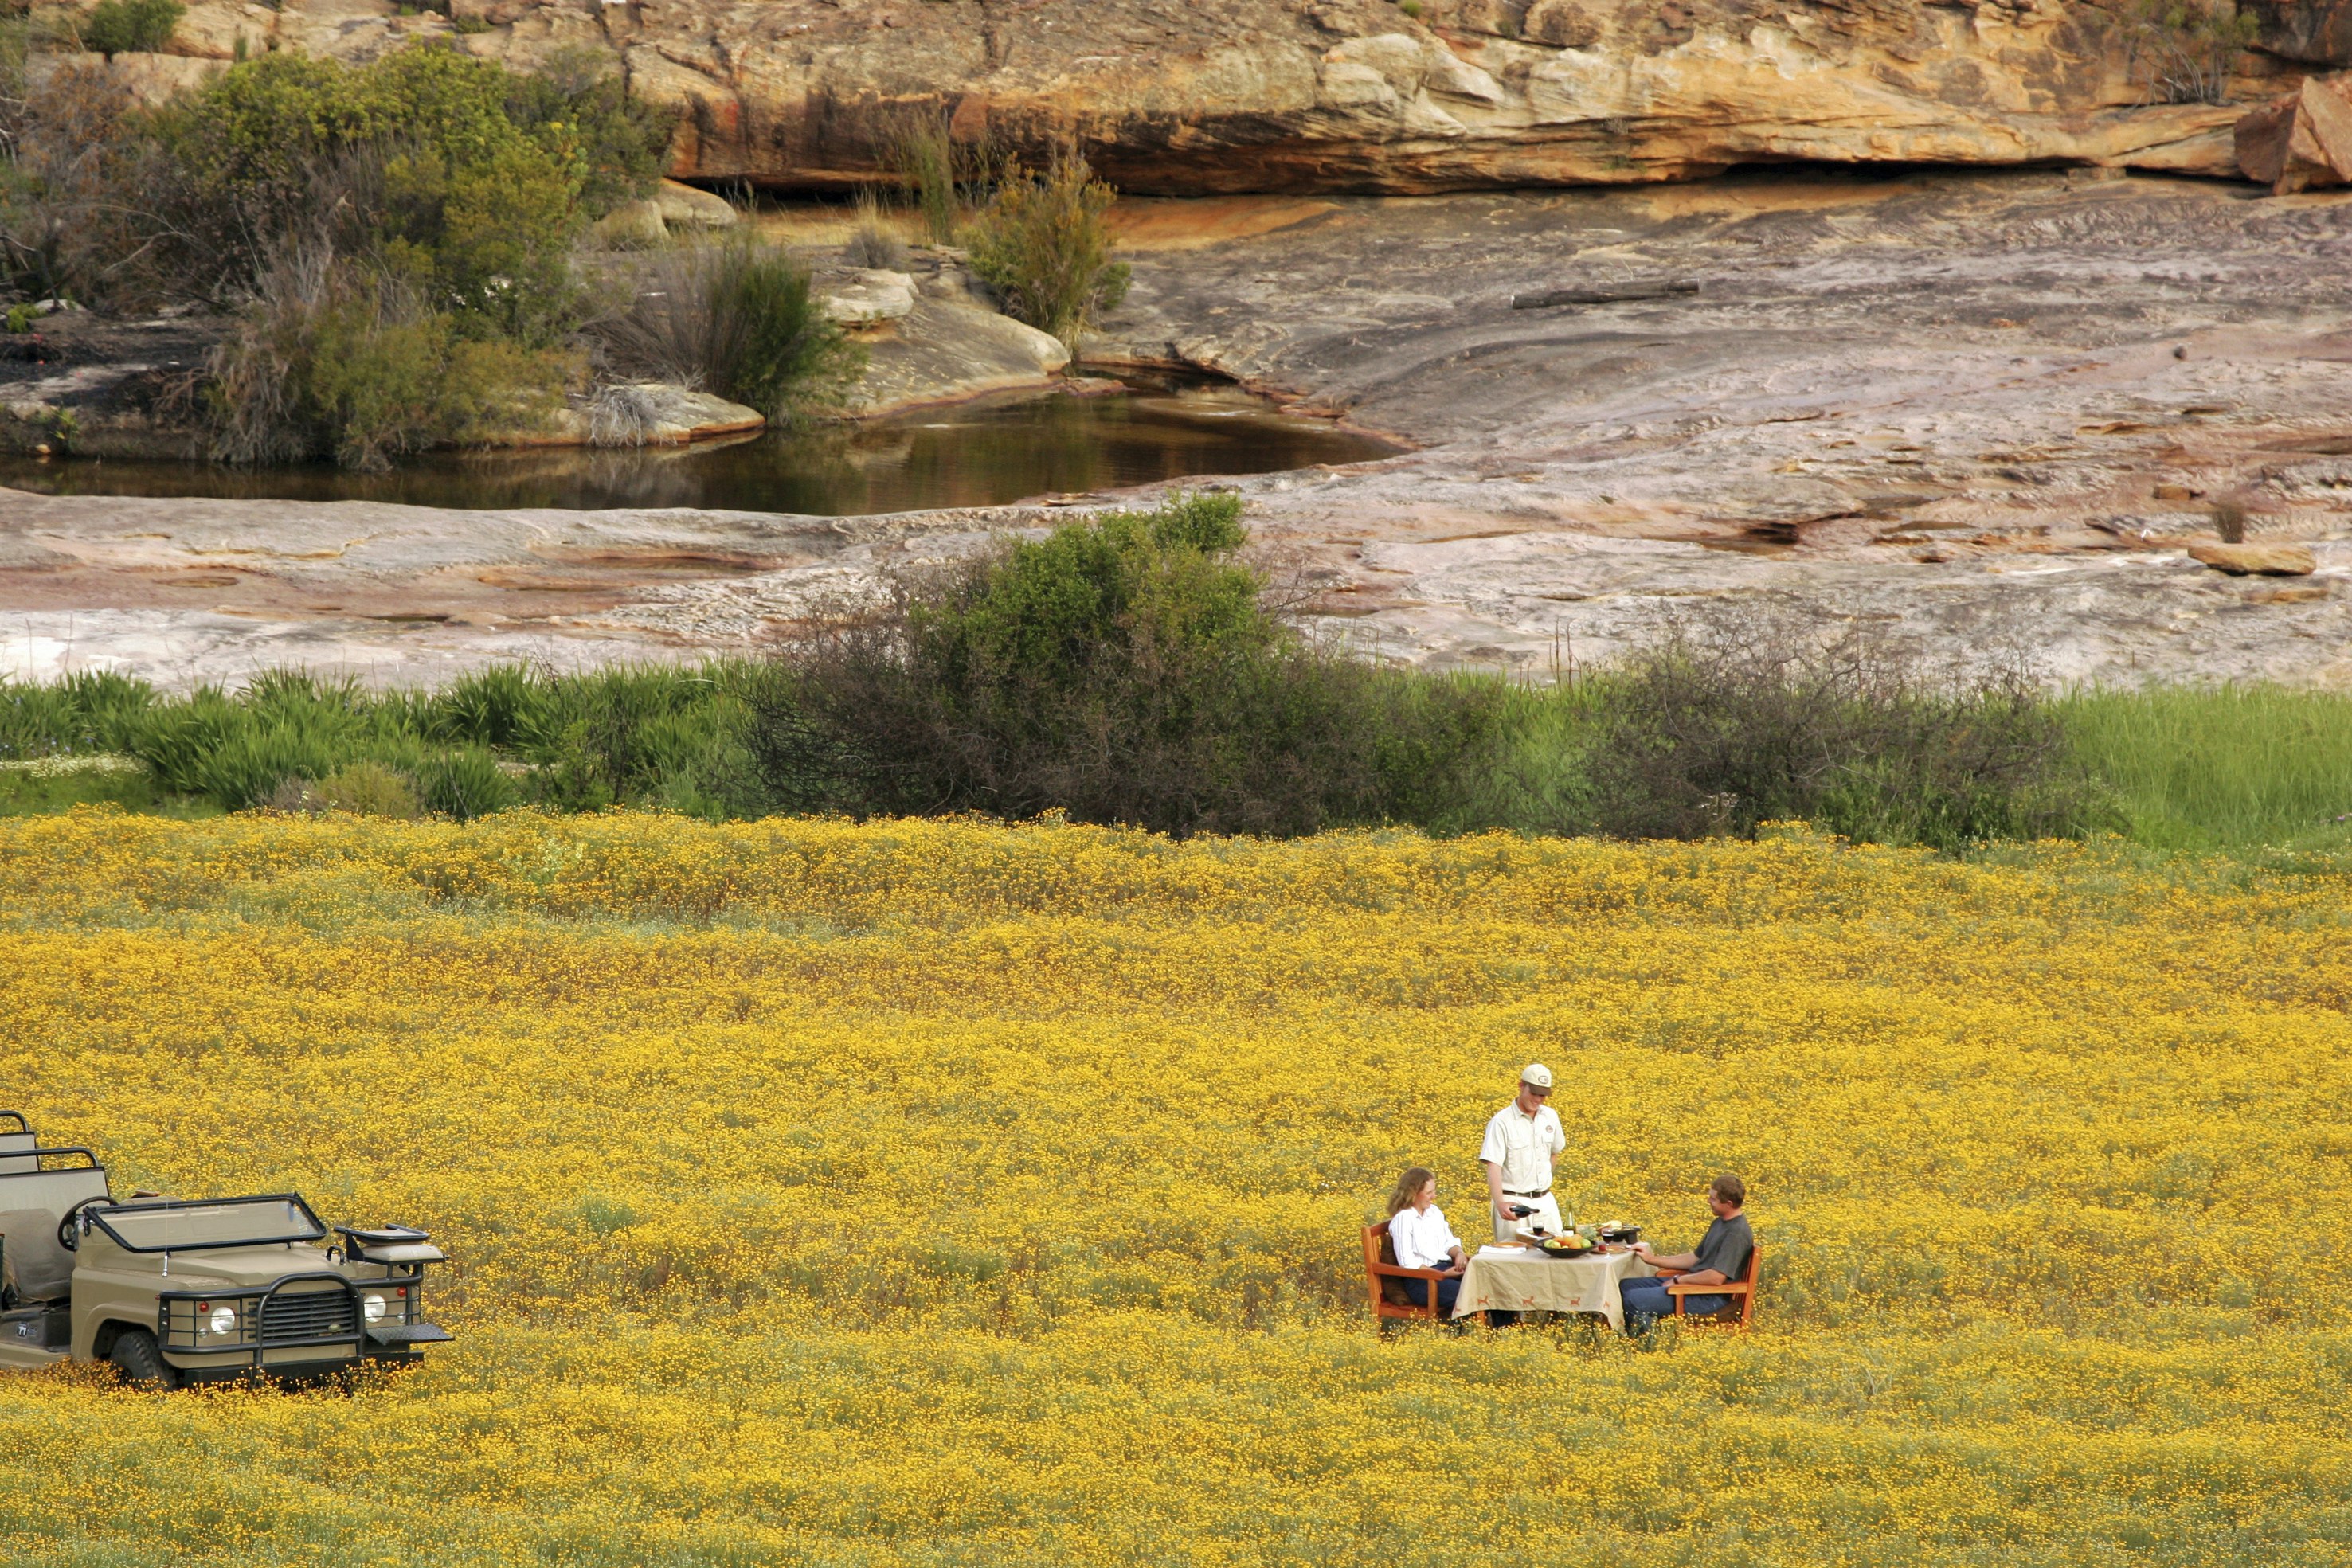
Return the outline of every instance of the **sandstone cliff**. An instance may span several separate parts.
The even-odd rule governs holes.
[[[2263,47],[2237,60],[2236,106],[2153,103],[2133,0],[451,0],[454,16],[399,16],[390,0],[285,0],[284,7],[199,0],[173,44],[182,58],[120,57],[116,68],[163,85],[204,69],[197,57],[278,46],[358,58],[415,37],[456,34],[466,47],[528,67],[583,48],[616,63],[640,96],[683,109],[674,171],[684,178],[838,189],[877,177],[889,124],[910,112],[945,116],[960,137],[1031,150],[1074,136],[1121,188],[1139,193],[1436,190],[1687,179],[1756,162],[1991,165],[2061,162],[2226,175],[2237,172],[2230,132],[2245,102],[2271,97],[2352,47],[2352,6],[2344,0],[2275,0],[2263,14]]]

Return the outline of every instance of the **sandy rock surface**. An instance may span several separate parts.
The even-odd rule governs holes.
[[[837,602],[874,591],[887,567],[978,547],[994,527],[1042,520],[1035,511],[840,519],[685,509],[472,511],[378,504],[47,496],[0,490],[0,674],[30,679],[74,668],[131,668],[166,685],[239,685],[260,671],[291,664],[391,683],[425,682],[487,663],[526,659],[563,670],[616,659],[691,657],[707,651],[741,651]]]
[[[2052,680],[2269,678],[2352,684],[2352,193],[2266,197],[2251,186],[2044,174],[1739,179],[1706,185],[1533,194],[1130,203],[1120,214],[1136,284],[1091,352],[1214,368],[1421,447],[1384,462],[1237,481],[1260,543],[1328,629],[1393,659],[1546,673],[1630,647],[1673,618],[1782,605],[1912,635],[1949,664],[2022,655]],[[1069,514],[1030,507],[833,521],[697,512],[473,513],[360,505],[57,499],[0,494],[0,671],[44,674],[65,661],[148,660],[175,636],[184,667],[217,673],[278,663],[285,645],[379,672],[513,654],[574,660],[756,648],[885,570]],[[2235,577],[2191,559],[2222,507],[2242,512],[2251,544],[2307,549],[2308,577]],[[1514,309],[1513,298],[1566,293],[1617,301]]]
[[[1567,643],[1603,655],[1669,616],[1748,594],[1908,628],[1960,660],[1993,644],[2025,648],[2052,678],[2345,677],[2352,619],[2333,590],[2352,530],[2352,202],[2321,195],[2259,199],[2242,186],[2043,174],[1834,182],[1748,179],[1673,190],[1399,202],[1338,199],[1270,234],[1148,261],[1103,350],[1214,364],[1313,407],[1433,444],[1412,455],[1343,472],[1243,481],[1263,537],[1288,542],[1324,585],[1318,606],[1395,656],[1542,671]],[[2187,559],[2223,506],[2242,509],[2253,541],[2312,543],[2318,570],[2298,598],[2268,597]],[[1514,310],[1512,297],[1553,287],[1665,279],[1696,291],[1609,305]]]

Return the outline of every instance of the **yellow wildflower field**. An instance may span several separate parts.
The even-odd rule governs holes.
[[[0,1540],[7,1561],[50,1563],[1080,1563],[2339,1564],[2352,1560],[2351,1328],[2352,961],[2346,882],[2049,847],[1969,864],[1791,834],[1750,844],[1654,845],[1355,833],[1286,843],[1168,841],[1071,826],[504,816],[467,826],[242,817],[187,825],[90,811],[0,822],[0,1103],[107,1156],[118,1180],[190,1196],[297,1188],[333,1219],[424,1224],[454,1257],[427,1307],[459,1336],[419,1372],[349,1391],[131,1393],[86,1371],[0,1379]],[[1529,1058],[1559,1072],[1566,1207],[1688,1246],[1708,1175],[1741,1173],[1768,1264],[1756,1333],[1681,1334],[1646,1350],[1576,1325],[1376,1335],[1364,1311],[1358,1233],[1402,1165],[1431,1164],[1458,1230],[1477,1232],[1479,1132]]]

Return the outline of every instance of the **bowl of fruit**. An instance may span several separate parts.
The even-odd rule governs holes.
[[[1546,1255],[1554,1258],[1572,1259],[1589,1255],[1593,1249],[1592,1244],[1577,1233],[1570,1231],[1559,1236],[1548,1238],[1539,1243],[1539,1249]]]

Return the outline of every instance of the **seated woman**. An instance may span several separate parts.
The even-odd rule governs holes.
[[[1440,1317],[1452,1317],[1466,1264],[1462,1245],[1435,1203],[1435,1176],[1427,1168],[1415,1166],[1403,1172],[1390,1197],[1388,1233],[1398,1264],[1410,1269],[1445,1269],[1447,1276],[1436,1281]],[[1431,1281],[1416,1280],[1399,1281],[1413,1305],[1428,1307]]]

